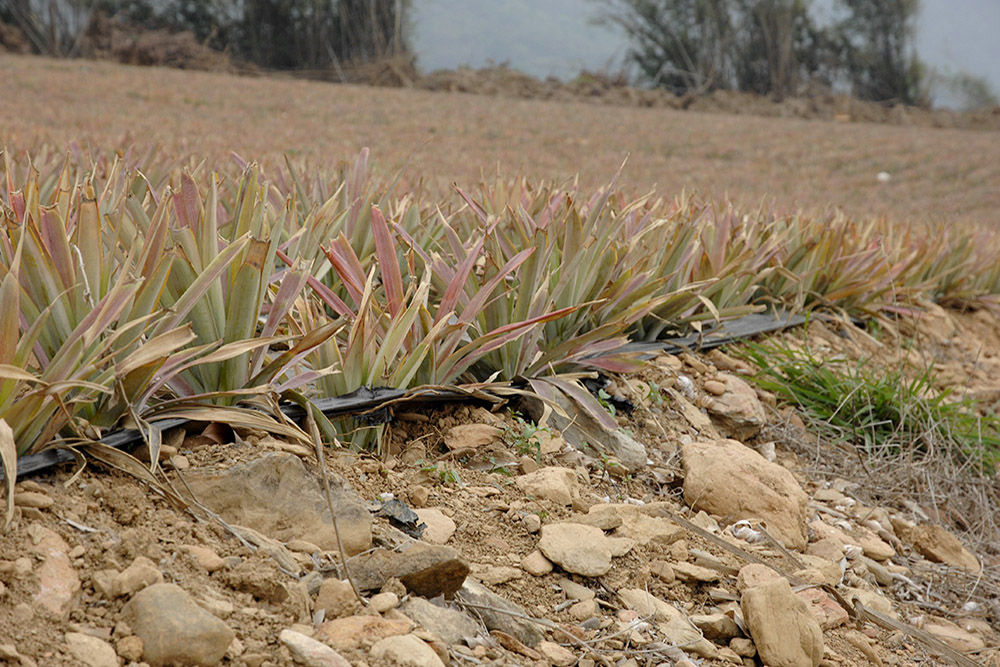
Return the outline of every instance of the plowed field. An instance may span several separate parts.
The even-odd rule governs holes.
[[[440,192],[454,182],[471,187],[481,176],[525,174],[533,179],[565,179],[577,174],[586,188],[607,182],[627,155],[629,160],[619,184],[632,191],[671,195],[686,187],[716,199],[726,195],[747,206],[763,201],[780,209],[803,208],[817,212],[837,205],[852,216],[884,215],[895,218],[946,223],[962,220],[994,224],[1000,216],[1000,132],[754,117],[502,98],[466,94],[360,87],[278,78],[262,78],[5,55],[0,58],[0,141],[10,149],[36,151],[44,141],[60,148],[74,142],[105,152],[130,144],[142,149],[157,144],[168,157],[195,154],[214,164],[227,158],[231,150],[267,165],[289,158],[318,169],[353,156],[366,145],[383,171],[395,171],[412,155],[404,177]],[[892,175],[886,184],[875,179],[880,170]]]

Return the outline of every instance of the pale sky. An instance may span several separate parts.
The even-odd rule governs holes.
[[[540,77],[552,75],[567,79],[575,75],[583,68],[596,69],[620,63],[626,44],[624,36],[612,28],[592,25],[590,19],[600,12],[601,0],[413,0],[414,44],[419,66],[426,71],[468,65],[476,67],[508,61],[512,67]],[[918,53],[929,65],[947,72],[960,70],[986,78],[996,95],[1000,95],[1000,0],[923,0],[917,40]]]

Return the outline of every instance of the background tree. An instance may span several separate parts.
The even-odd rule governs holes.
[[[191,31],[200,42],[228,52],[236,58],[269,69],[308,69],[338,67],[343,63],[361,64],[409,52],[409,22],[410,0],[0,0],[0,20],[18,26],[38,53],[58,56],[73,55],[93,14],[99,12],[149,29],[166,28],[176,31]]]
[[[818,26],[811,17],[809,0],[604,0],[603,20],[621,27],[632,41],[627,56],[648,83],[667,88],[679,94],[723,88],[772,95],[779,99],[796,92],[803,85],[812,82],[848,84],[856,96],[867,100],[921,103],[926,99],[924,70],[913,47],[918,0],[835,0],[834,9],[839,20],[828,26]]]
[[[77,55],[79,49],[81,36],[88,23],[90,16],[85,0],[0,0],[0,21],[17,27],[35,52],[48,56],[64,57]]]
[[[906,104],[928,104],[928,98],[926,69],[917,56],[914,44],[917,18],[919,11],[919,0],[839,0],[838,6],[847,12],[837,29],[842,49],[842,63],[855,96],[865,100],[880,101],[895,101]]]
[[[733,34],[732,42],[726,50],[735,74],[732,88],[764,95],[770,94],[779,99],[796,93],[801,84],[819,78],[828,47],[826,34],[815,27],[808,13],[804,0],[736,0],[732,10],[739,27]]]
[[[660,0],[607,0],[603,20],[620,26],[632,41],[626,57],[637,66],[643,77],[654,86],[666,88],[678,94],[690,92],[699,93],[726,86],[726,54],[723,47],[729,43],[732,30],[727,0],[678,0],[667,2]]]

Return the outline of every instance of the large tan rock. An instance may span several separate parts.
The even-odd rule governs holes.
[[[943,618],[931,617],[924,623],[923,630],[929,633],[947,644],[959,652],[977,651],[985,647],[984,641],[980,638],[957,625]]]
[[[627,608],[638,612],[641,616],[667,622],[683,617],[683,613],[675,607],[642,589],[622,589],[616,592],[618,596]]]
[[[715,425],[725,434],[733,438],[748,439],[759,433],[766,420],[766,413],[754,389],[743,380],[731,374],[724,373],[717,376],[717,383],[722,385],[721,394],[717,395],[708,403],[707,408]]]
[[[444,664],[432,648],[425,642],[415,635],[409,634],[405,635],[394,636],[383,639],[373,645],[370,651],[372,658],[403,667],[444,667]]]
[[[438,508],[423,508],[414,510],[420,521],[424,523],[426,527],[421,535],[421,540],[431,544],[444,545],[449,541],[456,531],[457,527],[455,521],[446,515]]]
[[[350,564],[351,576],[361,591],[379,590],[391,578],[399,579],[409,592],[432,599],[440,595],[451,596],[460,588],[469,572],[469,565],[459,552],[449,547],[417,542],[399,550],[378,549],[353,559]]]
[[[502,435],[502,430],[492,425],[478,423],[476,424],[463,424],[452,427],[444,436],[445,445],[452,451],[463,451],[476,449],[499,440]]]
[[[667,547],[685,536],[685,531],[672,521],[663,517],[649,515],[643,511],[645,507],[622,503],[607,503],[592,506],[587,514],[581,516],[579,522],[597,526],[605,530],[614,529],[613,536],[631,539],[641,546]],[[575,516],[571,521],[578,521]]]
[[[412,623],[406,618],[388,619],[377,616],[349,616],[322,623],[317,629],[316,638],[322,640],[338,651],[345,651],[367,645],[373,644],[388,637],[407,634],[411,630]]]
[[[541,528],[541,538],[538,543],[538,548],[547,559],[561,567],[568,572],[590,577],[602,576],[611,569],[612,550],[610,541],[599,528],[582,524],[568,523],[547,524]]]
[[[188,483],[194,493],[204,504],[228,522],[256,530],[268,537],[283,541],[305,538],[325,550],[338,550],[338,541],[321,479],[307,468],[297,456],[286,453],[270,453],[248,463],[235,465],[221,472],[197,471],[188,474]],[[350,556],[370,549],[372,542],[372,518],[363,501],[343,478],[331,473],[329,478],[337,526],[345,549]]]
[[[28,550],[42,561],[36,572],[38,588],[33,598],[34,602],[49,613],[60,618],[65,618],[76,603],[79,596],[81,586],[79,577],[68,554],[70,549],[63,538],[55,532],[36,523],[31,525],[28,530],[31,540]]]
[[[88,667],[118,667],[119,663],[115,651],[110,644],[100,638],[77,632],[68,632],[65,636],[65,640],[68,651],[78,662],[78,664]]]
[[[147,587],[136,594],[122,609],[122,618],[142,641],[144,661],[152,665],[189,664],[200,665],[216,665],[221,661],[235,634],[226,624],[200,607],[185,591],[175,584],[159,583]]]
[[[817,667],[823,658],[823,636],[819,624],[811,613],[806,602],[794,594],[787,580],[782,578],[747,589],[742,595],[741,606],[745,622],[762,662],[770,667]]]
[[[904,538],[911,543],[918,552],[931,561],[943,563],[964,569],[972,574],[979,574],[981,567],[978,559],[962,545],[958,538],[937,524],[922,524],[913,527],[906,531]]]
[[[574,497],[578,495],[576,473],[572,469],[560,467],[545,467],[534,472],[516,477],[515,482],[518,488],[525,494],[534,498],[547,499],[562,505],[570,505]]]
[[[737,519],[756,518],[765,520],[770,533],[790,548],[800,550],[807,545],[806,518],[807,496],[790,472],[779,465],[768,461],[757,452],[734,440],[698,441],[682,446],[683,463],[686,472],[683,487],[685,502],[694,509],[720,516],[730,516]]]

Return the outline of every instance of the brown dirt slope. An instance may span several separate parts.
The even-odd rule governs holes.
[[[103,152],[132,143],[142,150],[153,144],[162,146],[165,158],[194,154],[215,164],[233,151],[266,164],[280,162],[283,155],[313,167],[327,167],[369,145],[377,162],[389,171],[408,163],[406,178],[442,190],[456,182],[471,187],[482,175],[523,173],[533,178],[564,179],[578,175],[587,189],[607,182],[628,155],[622,182],[641,193],[653,187],[666,196],[688,187],[714,198],[729,195],[743,204],[824,210],[835,204],[854,216],[882,215],[919,221],[997,223],[1000,198],[1000,133],[683,112],[670,109],[610,107],[586,104],[367,87],[115,65],[106,62],[72,61],[5,55],[0,58],[0,141],[12,150],[36,150],[44,141],[60,147],[75,142]],[[892,175],[889,183],[876,180],[880,170]]]

